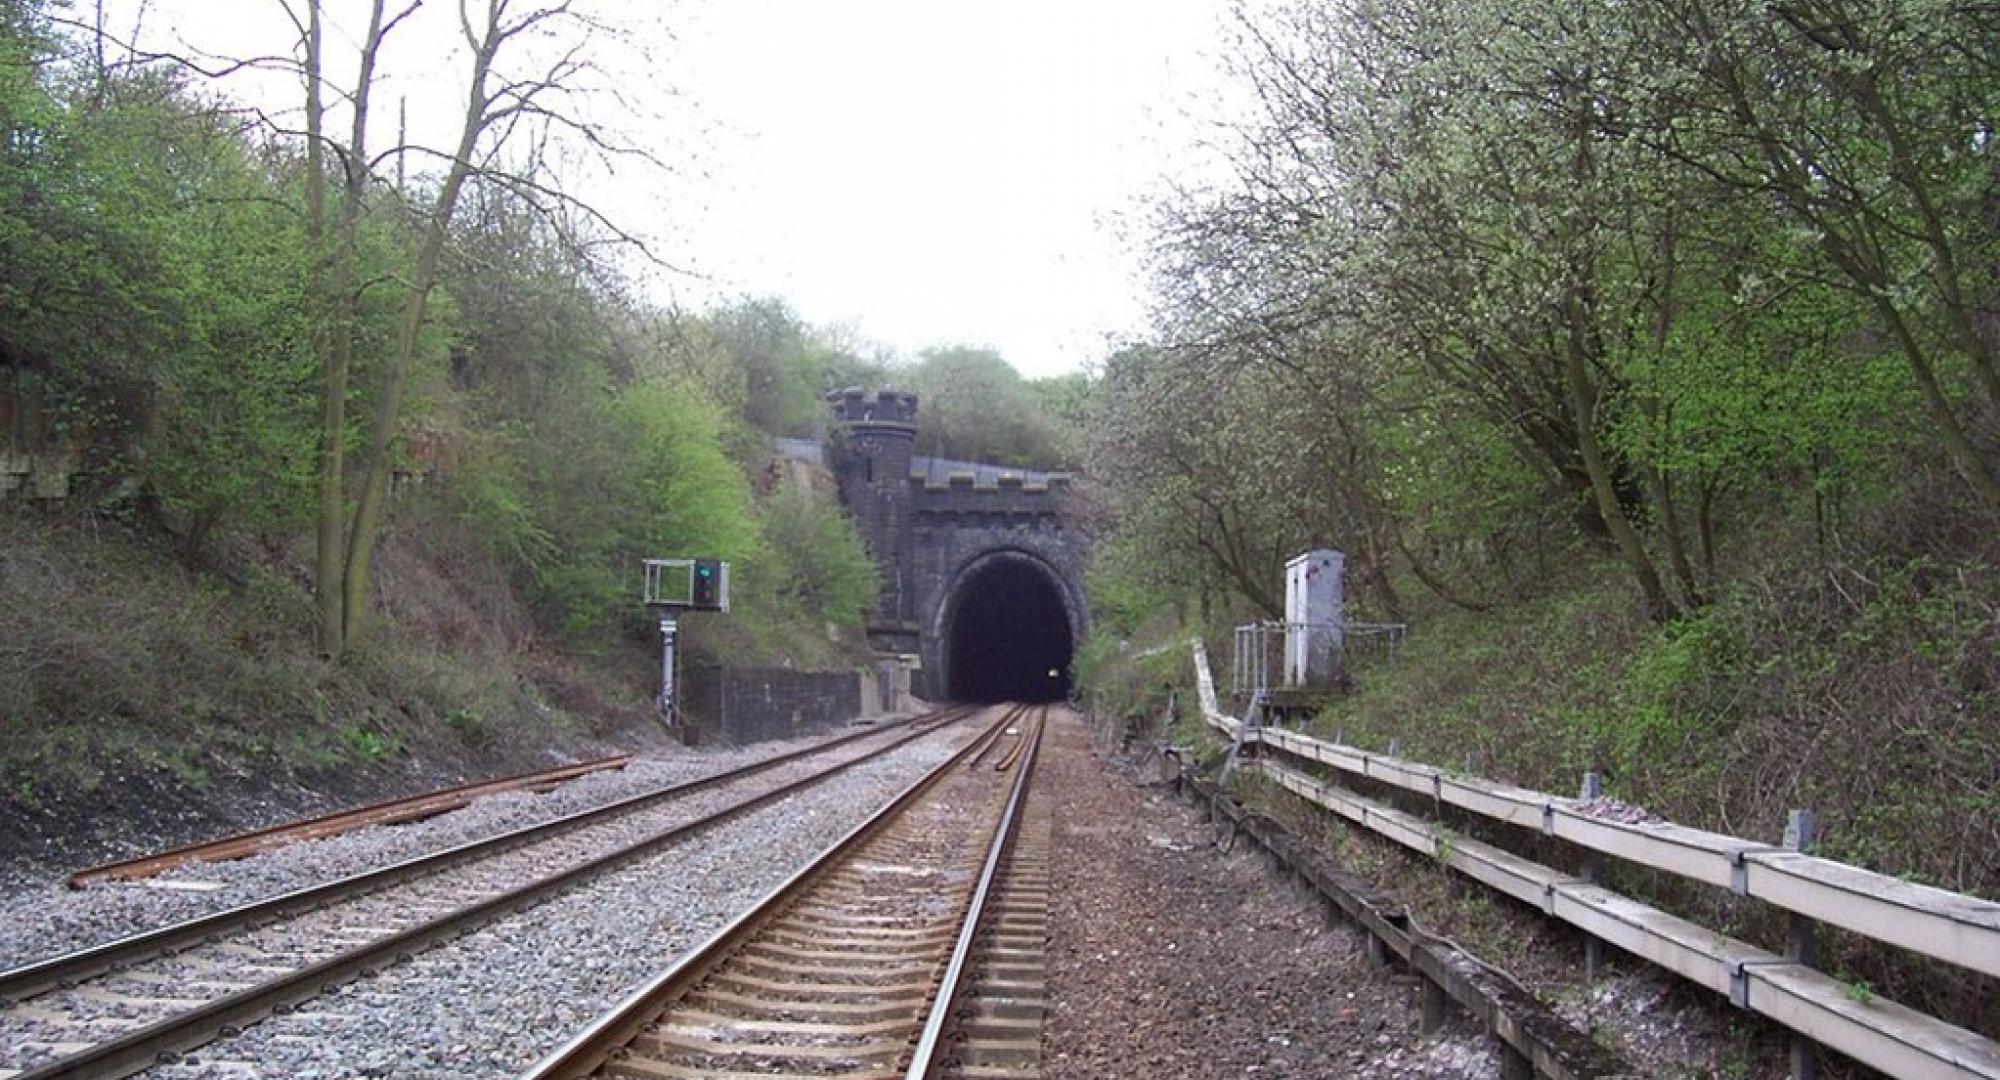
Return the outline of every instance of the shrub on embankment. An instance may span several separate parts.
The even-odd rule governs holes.
[[[1583,565],[1547,594],[1495,613],[1439,611],[1418,627],[1394,663],[1362,671],[1355,693],[1325,710],[1315,729],[1379,751],[1400,735],[1409,756],[1452,769],[1472,760],[1481,773],[1545,791],[1573,794],[1586,770],[1603,774],[1609,794],[1680,823],[1776,843],[1791,808],[1811,808],[1819,820],[1818,854],[1955,891],[2000,899],[2000,675],[2000,553],[1990,543],[1958,553],[1781,547],[1727,585],[1702,611],[1662,627],[1635,614],[1613,566]],[[1824,944],[1824,966],[1900,1001],[1968,1019],[1991,1012],[1993,989],[1977,978],[1836,932]],[[1633,871],[1623,883],[1707,924],[1782,946],[1783,925],[1772,913],[1678,879]]]

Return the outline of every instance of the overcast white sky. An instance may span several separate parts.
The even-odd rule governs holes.
[[[616,121],[674,165],[673,176],[633,171],[591,180],[591,193],[625,227],[653,239],[660,254],[702,276],[656,275],[651,288],[691,306],[734,293],[781,294],[814,323],[842,324],[905,355],[942,342],[992,345],[1031,376],[1072,370],[1105,354],[1107,339],[1144,332],[1144,296],[1131,214],[1163,177],[1202,169],[1197,115],[1215,116],[1222,91],[1215,53],[1227,16],[1227,0],[750,0],[662,4],[600,0],[599,9],[631,27],[644,52],[606,49],[606,63],[637,107]],[[408,97],[413,135],[446,144],[459,106],[453,1],[432,0],[390,43],[373,142],[387,146],[399,97]],[[293,35],[274,0],[156,0],[145,7],[142,38],[156,47],[192,46],[221,54],[288,53]],[[298,97],[295,81],[238,77],[225,86],[231,94],[283,107]],[[365,2],[331,0],[330,51],[366,28]],[[129,29],[141,0],[113,5],[113,29]]]

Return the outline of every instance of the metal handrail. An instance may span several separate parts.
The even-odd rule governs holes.
[[[1238,700],[1247,700],[1270,691],[1292,686],[1285,674],[1286,659],[1283,654],[1294,634],[1324,634],[1335,657],[1334,663],[1344,672],[1352,643],[1379,641],[1392,662],[1409,629],[1406,623],[1349,622],[1339,615],[1331,621],[1299,622],[1271,620],[1241,624],[1234,628],[1234,653],[1230,673],[1230,691]]]

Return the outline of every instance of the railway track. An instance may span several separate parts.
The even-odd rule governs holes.
[[[1032,1080],[1040,1076],[1041,1034],[1045,1014],[1046,946],[1049,936],[1049,850],[1053,823],[1047,800],[1034,798],[1031,788],[1017,832],[1009,848],[972,952],[968,978],[945,1032],[947,1039],[936,1056],[936,1076],[966,1080]]]
[[[655,853],[969,717],[977,710],[961,707],[852,735],[476,842],[0,973],[0,1080],[126,1076],[316,996],[322,989],[386,966],[649,854]],[[828,765],[811,759],[842,747],[849,751]]]
[[[754,1076],[961,1077],[1035,1077],[1038,1073],[1047,890],[1048,811],[1029,799],[1033,768],[1049,709],[1016,707],[997,729],[930,772],[737,919],[524,1075],[524,1080],[735,1078]]]

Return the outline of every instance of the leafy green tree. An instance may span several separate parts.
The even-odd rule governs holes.
[[[866,610],[874,603],[880,590],[877,568],[851,523],[838,506],[808,490],[778,490],[764,501],[761,518],[763,542],[768,556],[751,567],[774,576],[770,589],[778,602],[825,622],[844,627],[860,627]]]
[[[310,420],[311,322],[304,307],[306,263],[298,219],[286,209],[286,175],[243,139],[236,125],[169,72],[142,67],[108,71],[60,50],[52,37],[26,39],[37,8],[9,7],[4,36],[22,63],[4,64],[8,152],[0,157],[0,239],[10,271],[0,289],[7,363],[36,371],[54,394],[58,424],[86,442],[98,491],[111,490],[157,510],[193,553],[219,524],[278,533],[300,524],[314,435]]]
[[[444,166],[434,184],[419,184],[420,199],[400,191],[414,222],[411,257],[396,279],[403,288],[396,332],[375,378],[366,437],[354,461],[347,460],[345,411],[356,350],[355,227],[377,179],[373,171],[381,159],[368,150],[367,129],[377,63],[388,35],[414,8],[388,13],[384,0],[372,0],[367,28],[358,41],[356,83],[346,95],[353,126],[347,140],[335,142],[325,130],[327,58],[324,51],[322,1],[309,0],[294,20],[299,34],[306,99],[306,227],[314,251],[312,292],[323,315],[320,474],[315,585],[322,650],[335,657],[364,630],[370,603],[370,571],[381,528],[408,395],[431,320],[432,304],[461,196],[476,178],[501,183],[544,215],[562,207],[603,223],[582,204],[523,172],[508,172],[493,165],[508,138],[528,121],[580,134],[586,146],[616,152],[607,133],[559,110],[557,100],[578,93],[592,69],[581,43],[607,26],[570,3],[498,0],[461,8],[459,22],[470,59],[458,137],[451,147],[433,151]],[[518,70],[531,43],[571,40],[542,70]],[[329,149],[340,170],[340,198],[331,217],[326,203]]]
[[[1991,65],[1944,41],[1983,41],[1961,9],[1924,13],[1890,4],[1814,4],[1809,11],[1702,0],[1667,5],[1348,0],[1245,10],[1235,63],[1257,106],[1240,121],[1233,152],[1238,181],[1184,191],[1158,208],[1159,347],[1126,356],[1109,370],[1093,461],[1118,491],[1118,529],[1175,541],[1267,611],[1274,555],[1249,541],[1338,543],[1388,610],[1397,607],[1390,559],[1449,601],[1481,607],[1578,530],[1619,554],[1650,613],[1664,619],[1706,603],[1715,574],[1716,517],[1732,508],[1769,513],[1773,489],[1803,488],[1815,507],[1940,431],[1940,449],[1967,470],[1897,319],[1937,330],[1923,347],[1960,356],[1939,383],[1950,402],[1979,391],[1978,349],[1952,305],[1990,294],[1992,221],[1968,202],[1936,229],[1923,209],[1990,193]],[[1858,250],[1905,267],[1900,317],[1868,283],[1843,290],[1840,253]],[[1881,91],[1876,60],[1917,66],[1926,47],[1952,54],[1916,77],[1910,95]],[[1774,160],[1828,161],[1821,186],[1788,192]],[[1896,353],[1920,378],[1902,389],[1884,376]],[[1783,132],[1759,134],[1753,118],[1781,118]],[[1843,74],[1826,53],[1864,66]]]
[[[1634,91],[1665,105],[1636,129],[1663,153],[1683,162],[1693,175],[1773,201],[1792,226],[1811,238],[1842,284],[1872,312],[1877,328],[1906,366],[1942,449],[1988,508],[2000,507],[2000,473],[1989,423],[2000,414],[2000,348],[1980,322],[1999,279],[2000,233],[1991,214],[2000,107],[1993,14],[1985,5],[1900,3],[1893,0],[1806,0],[1770,4],[1736,0],[1678,0],[1623,10],[1658,61]],[[1966,382],[1981,408],[1960,400]]]
[[[741,381],[740,414],[745,422],[764,433],[797,436],[815,435],[824,427],[823,393],[832,388],[832,351],[780,298],[750,298],[709,313],[704,320],[717,348],[727,355]]]
[[[927,348],[913,365],[893,374],[920,396],[919,452],[933,456],[1027,467],[1056,468],[1072,463],[1065,455],[1058,427],[1035,391],[995,350],[961,346]]]
[[[721,451],[722,412],[689,390],[659,383],[640,383],[620,393],[614,406],[617,419],[631,436],[623,458],[630,464],[619,472],[633,519],[622,535],[635,554],[642,550],[696,551],[723,558],[742,558],[754,551],[758,542],[748,481],[736,464]]]
[[[691,387],[651,380],[581,400],[554,422],[524,431],[525,461],[519,467],[497,462],[493,493],[482,496],[488,514],[507,521],[517,500],[532,508],[532,523],[517,527],[537,609],[570,642],[602,641],[632,610],[636,568],[645,557],[693,554],[745,561],[759,555],[761,545],[748,480],[722,447],[723,413]]]

